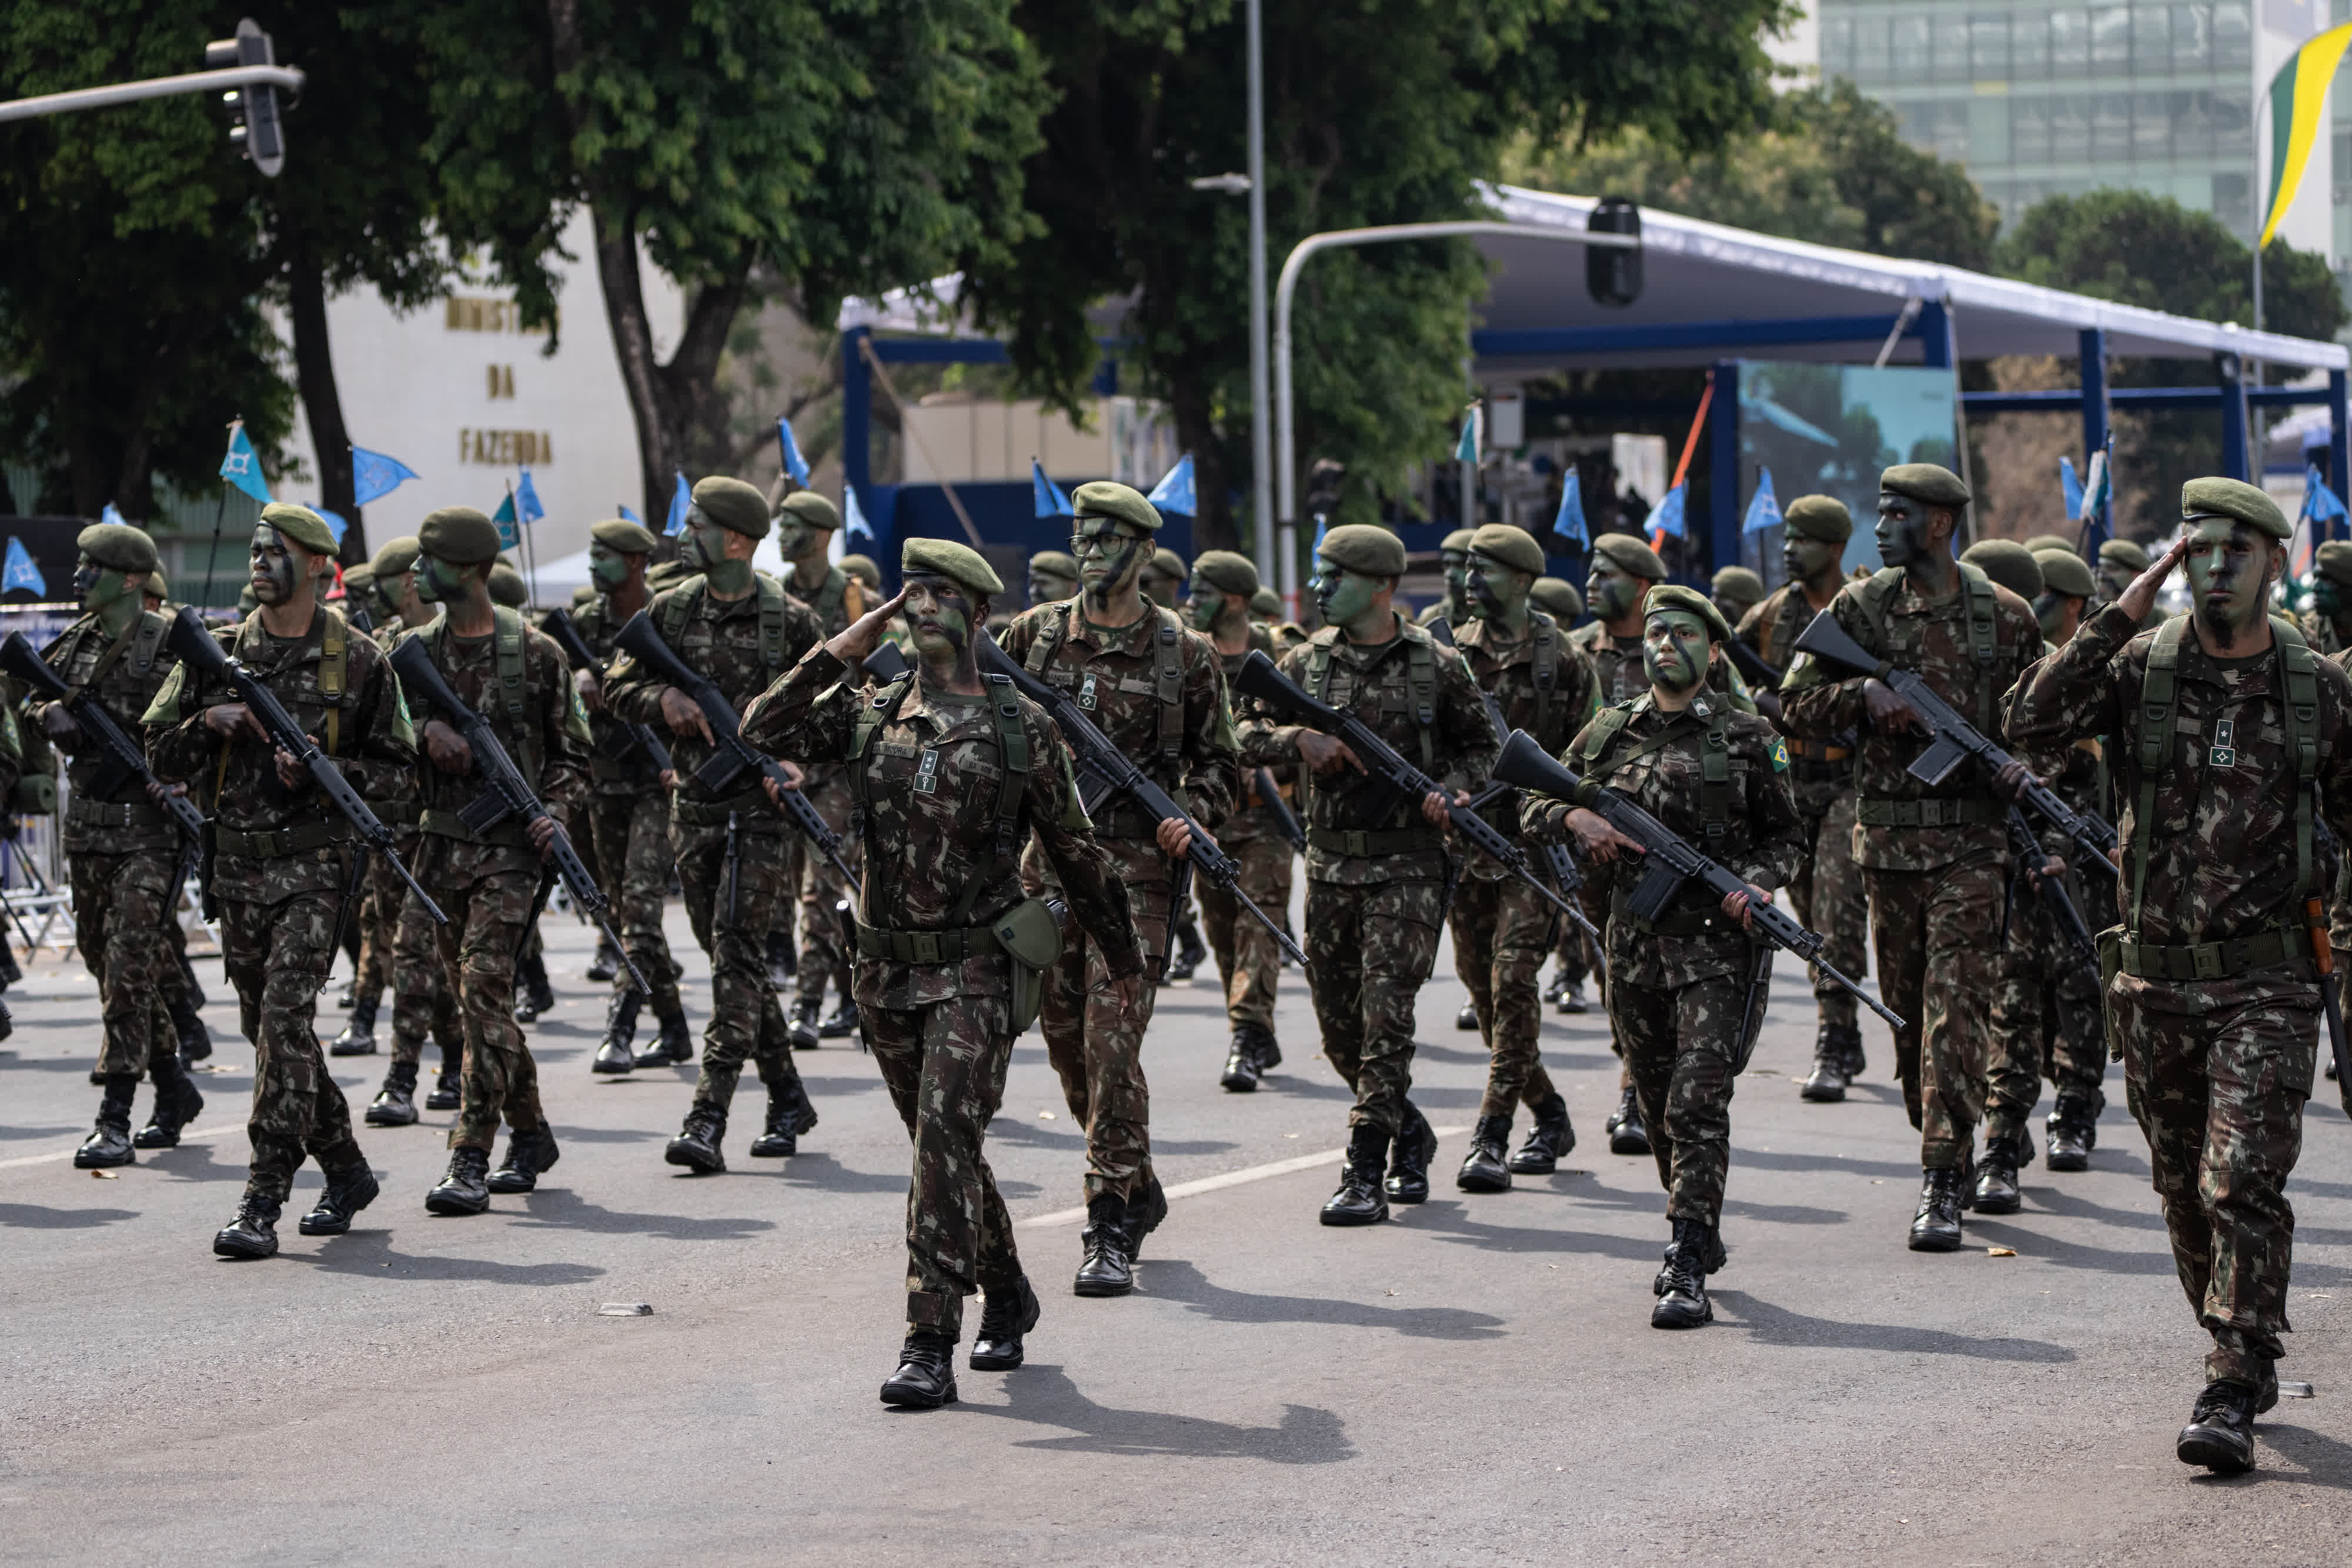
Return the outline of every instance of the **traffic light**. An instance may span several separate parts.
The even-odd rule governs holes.
[[[1588,246],[1585,251],[1587,291],[1596,304],[1614,308],[1626,308],[1639,298],[1643,289],[1643,261],[1640,248]],[[1598,202],[1588,221],[1588,231],[1629,235],[1638,241],[1642,231],[1638,207],[1627,198],[1611,196]]]
[[[225,92],[223,97],[230,116],[229,141],[266,176],[276,176],[284,166],[285,148],[276,88],[267,85],[247,85]],[[207,44],[205,59],[208,69],[276,65],[272,41],[250,18],[242,18],[234,37]]]

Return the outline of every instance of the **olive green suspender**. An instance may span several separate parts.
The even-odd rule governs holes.
[[[1031,762],[1027,734],[1022,723],[1018,698],[1008,675],[983,674],[1003,766],[994,810],[995,833],[991,852],[978,856],[945,922],[949,930],[963,926],[996,862],[1017,853],[1023,838],[1020,828]],[[875,863],[866,836],[871,822],[869,769],[873,739],[915,679],[911,671],[879,688],[856,716],[847,761],[854,810],[852,831],[868,852],[867,865]],[[871,890],[876,880],[869,877],[866,885]]]
[[[1715,706],[1706,720],[1701,750],[1701,818],[1709,854],[1717,853],[1727,838],[1734,802],[1727,725],[1730,706],[1727,701]],[[1688,733],[1695,717],[1686,710],[1651,737],[1618,756],[1608,755],[1635,712],[1631,705],[1617,705],[1599,712],[1578,749],[1580,775],[1597,784],[1626,764],[1664,747]]]
[[[1530,674],[1536,692],[1535,734],[1540,738],[1549,737],[1558,677],[1559,632],[1557,621],[1544,612],[1531,610],[1529,618],[1533,640]]]
[[[520,753],[516,759],[528,785],[536,791],[540,779],[539,747],[529,718],[524,625],[520,613],[507,606],[492,606],[495,622],[495,673],[500,705],[519,742]],[[438,617],[415,633],[438,658],[447,624],[446,616]]]
[[[349,627],[339,611],[321,606],[320,612],[323,618],[317,678],[318,690],[325,705],[324,750],[329,757],[340,756],[340,706],[346,685]],[[215,768],[212,803],[216,810],[225,784],[232,741],[223,738]],[[257,612],[239,628],[235,653],[243,651],[245,632],[257,622]]]
[[[1172,787],[1182,750],[1183,711],[1181,632],[1174,612],[1155,604],[1146,605],[1158,619],[1154,680],[1160,758],[1171,774],[1160,782]],[[1067,635],[1070,617],[1077,612],[1077,601],[1068,601],[1051,607],[1056,612],[1041,617],[1039,630],[1024,662],[1024,670],[1043,680],[1055,651]]]
[[[1435,720],[1434,645],[1425,635],[1407,637],[1408,696],[1416,725],[1422,772],[1435,777],[1433,737]],[[1319,702],[1326,702],[1333,659],[1333,645],[1318,639],[1308,643],[1306,690]],[[1311,769],[1301,769],[1301,783],[1310,793],[1314,786]]]
[[[762,662],[772,676],[785,668],[784,627],[786,591],[781,582],[755,571],[752,581],[758,597],[759,644]],[[682,635],[708,592],[708,579],[697,577],[657,602],[655,619],[664,642],[675,652],[679,652]]]

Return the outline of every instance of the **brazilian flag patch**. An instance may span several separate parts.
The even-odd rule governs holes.
[[[1790,766],[1785,742],[1781,737],[1775,736],[1770,742],[1770,756],[1775,772],[1786,772]]]

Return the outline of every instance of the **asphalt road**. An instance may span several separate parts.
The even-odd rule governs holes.
[[[1074,1299],[1082,1145],[1034,1033],[1021,1043],[990,1151],[1046,1311],[1019,1372],[961,1375],[961,1404],[936,1413],[891,1413],[875,1400],[900,1335],[906,1145],[868,1058],[837,1041],[799,1059],[824,1120],[789,1162],[742,1157],[758,1092],[748,1083],[724,1177],[684,1177],[659,1159],[688,1101],[690,1069],[600,1082],[586,1071],[603,1016],[580,926],[548,922],[561,1007],[531,1031],[564,1155],[538,1192],[467,1220],[425,1213],[450,1116],[362,1136],[385,1193],[343,1239],[293,1235],[318,1176],[304,1173],[276,1261],[228,1264],[208,1251],[241,1190],[250,1061],[216,964],[203,963],[217,1051],[190,1140],[104,1179],[69,1166],[93,1109],[94,988],[75,961],[30,965],[0,1072],[0,1563],[2342,1563],[2352,1487],[2352,1128],[2330,1101],[2315,1105],[2292,1191],[2299,1218],[2289,1377],[2316,1385],[2261,1422],[2259,1472],[2222,1481],[2180,1467],[2170,1445],[2199,1385],[2203,1344],[2176,1281],[2118,1074],[2091,1173],[2027,1172],[2025,1213],[1971,1224],[1967,1250],[1934,1258],[1903,1249],[1918,1173],[1883,1031],[1870,1023],[1868,1079],[1843,1107],[1801,1104],[1811,1008],[1790,972],[1739,1097],[1716,1324],[1691,1334],[1650,1330],[1648,1283],[1667,1230],[1653,1164],[1605,1152],[1616,1071],[1597,1014],[1547,1021],[1545,1051],[1584,1140],[1559,1176],[1475,1199],[1451,1187],[1465,1139],[1445,1136],[1432,1202],[1368,1231],[1321,1228],[1349,1098],[1316,1053],[1302,982],[1289,974],[1278,1024],[1289,1060],[1255,1096],[1218,1090],[1224,1031],[1213,982],[1164,989],[1148,1049],[1158,1167],[1180,1197],[1124,1301]],[[1483,1057],[1452,1020],[1464,995],[1444,959],[1422,1000],[1416,1097],[1443,1129],[1473,1120]],[[383,1058],[338,1065],[356,1113]],[[600,1316],[611,1302],[649,1302],[650,1317]]]

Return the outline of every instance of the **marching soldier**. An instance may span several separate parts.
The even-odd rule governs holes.
[[[1765,596],[1763,582],[1756,572],[1743,566],[1733,565],[1720,568],[1712,578],[1710,599],[1727,624],[1736,627]]]
[[[302,1235],[341,1235],[380,1189],[352,1133],[349,1106],[329,1072],[314,1030],[316,999],[330,973],[350,866],[352,829],[291,754],[276,747],[247,706],[184,664],[175,669],[145,715],[152,768],[164,782],[200,781],[215,822],[214,894],[226,972],[238,993],[242,1026],[256,1052],[250,1176],[236,1218],[215,1238],[214,1251],[228,1258],[266,1258],[278,1251],[275,1225],[305,1156],[318,1160],[326,1182],[319,1204],[299,1222]],[[394,800],[410,786],[414,736],[380,649],[317,601],[314,583],[331,571],[337,541],[317,513],[288,503],[266,506],[250,545],[253,614],[218,634],[230,653],[256,674],[364,798]]]
[[[2136,541],[2123,538],[2111,538],[2101,543],[2098,552],[2096,606],[2103,608],[2116,600],[2124,590],[2148,569],[2149,558],[2145,548]]]
[[[1149,988],[1118,873],[1090,837],[1062,743],[1047,716],[1001,676],[981,677],[975,660],[977,639],[1003,582],[978,552],[945,540],[908,539],[903,549],[905,591],[808,655],[746,714],[746,734],[766,748],[846,766],[866,848],[856,982],[863,1030],[915,1148],[908,1215],[908,1330],[898,1368],[880,1388],[883,1403],[928,1409],[957,1399],[952,1361],[965,1297],[979,1289],[986,1297],[970,1362],[976,1371],[1019,1367],[1041,1308],[1016,1255],[1012,1225],[982,1151],[984,1134],[1001,1102],[1014,1039],[1033,1019],[1044,968],[1063,943],[1054,911],[1024,894],[1018,869],[1022,843],[1033,837],[1073,924],[1098,946],[1112,1001],[1130,1009],[1149,1007]],[[852,673],[902,608],[913,629],[917,672],[869,695]]]
[[[1441,540],[1440,558],[1444,591],[1440,599],[1423,610],[1415,619],[1415,624],[1425,626],[1442,617],[1458,630],[1467,622],[1473,612],[1467,580],[1471,541],[1476,529],[1465,528],[1450,531]]]
[[[1890,1006],[1910,1022],[1895,1035],[1897,1066],[1912,1123],[1922,1132],[1923,1186],[1907,1242],[1913,1250],[1952,1251],[1960,1246],[1960,1211],[1970,1204],[1973,1134],[1983,1112],[1990,1047],[1986,1009],[2000,947],[2008,856],[2005,811],[2023,776],[1988,779],[1973,766],[1932,789],[1906,770],[1930,740],[1916,712],[1876,677],[1839,678],[1810,658],[1799,658],[1782,683],[1783,727],[1793,737],[1825,742],[1868,721],[1858,747],[1856,862],[1863,868],[1884,991]],[[1841,590],[1830,611],[1861,646],[1921,674],[1945,700],[1988,735],[1998,732],[1998,700],[2041,653],[2041,633],[2028,603],[1950,553],[1969,494],[1957,476],[1935,465],[1904,464],[1883,472],[1876,535],[1885,570]]]
[[[1732,632],[1711,601],[1686,587],[1657,585],[1645,595],[1645,665],[1652,689],[1641,698],[1601,712],[1560,758],[1581,777],[1622,793],[1738,875],[1748,886],[1717,900],[1696,886],[1655,921],[1642,921],[1624,907],[1623,851],[1640,847],[1586,808],[1531,800],[1522,814],[1529,833],[1559,838],[1571,832],[1601,880],[1617,883],[1607,930],[1608,1010],[1626,1053],[1668,1201],[1672,1239],[1654,1284],[1654,1328],[1694,1329],[1713,1320],[1705,1281],[1727,1261],[1718,1229],[1728,1165],[1729,1102],[1765,1011],[1769,965],[1759,971],[1748,910],[1788,882],[1801,856],[1803,830],[1787,779],[1786,751],[1768,721],[1740,713],[1705,684],[1713,649]]]
[[[1344,742],[1257,714],[1244,728],[1246,765],[1305,764],[1308,773],[1306,936],[1307,972],[1325,1057],[1355,1093],[1349,1152],[1339,1187],[1320,1211],[1324,1225],[1367,1226],[1387,1218],[1388,1201],[1424,1202],[1438,1139],[1410,1098],[1415,999],[1433,966],[1455,870],[1446,845],[1447,796],[1400,800],[1370,779]],[[1483,780],[1499,747],[1466,663],[1393,608],[1394,591],[1407,563],[1402,541],[1381,527],[1345,525],[1328,530],[1318,553],[1315,589],[1324,626],[1281,660],[1281,672],[1320,700],[1351,712],[1462,803]]]
[[[1557,940],[1558,914],[1532,888],[1484,856],[1473,856],[1450,911],[1455,961],[1491,1057],[1488,1076],[1469,1151],[1455,1179],[1461,1191],[1508,1191],[1513,1175],[1548,1175],[1576,1143],[1566,1103],[1541,1064],[1538,1044],[1542,1014],[1537,976]],[[1477,685],[1496,700],[1507,727],[1526,729],[1550,753],[1561,750],[1594,711],[1596,678],[1591,661],[1568,643],[1566,631],[1551,615],[1529,605],[1528,594],[1545,564],[1541,547],[1524,528],[1487,524],[1474,531],[1468,546],[1467,585],[1471,619],[1456,632],[1457,644]],[[1515,1155],[1507,1151],[1511,1121],[1523,1101],[1533,1117],[1531,1134]],[[1516,810],[1496,813],[1506,837],[1519,838]]]
[[[1188,901],[1171,913],[1175,926],[1175,950],[1158,979],[1161,986],[1192,980],[1200,964],[1209,956],[1192,903]],[[1151,559],[1139,581],[1139,589],[1143,597],[1158,606],[1182,614],[1178,591],[1187,581],[1187,568],[1181,557],[1169,548],[1160,547],[1154,549]]]
[[[2232,479],[2196,478],[2182,486],[2183,537],[2034,672],[2011,703],[2012,741],[2054,748],[2084,737],[2112,737],[2123,800],[2119,928],[2106,936],[2108,1030],[2123,1059],[2130,1106],[2145,1134],[2180,1283],[2213,1343],[2205,1363],[2207,1382],[2176,1445],[2181,1461],[2228,1474],[2253,1466],[2253,1419],[2275,1403],[2292,1262],[2293,1211],[2284,1189],[2298,1155],[2322,1007],[2306,902],[2323,894],[2317,816],[2341,837],[2352,832],[2352,679],[2312,651],[2289,621],[2267,612],[2292,528],[2263,491]],[[2136,636],[2165,580],[2187,565],[2192,612]]]
[[[1571,923],[1562,921],[1556,946],[1553,977],[1543,996],[1562,1015],[1581,1015],[1590,1009],[1582,988],[1591,969],[1585,948],[1586,939],[1581,930]],[[1538,577],[1529,590],[1528,601],[1552,616],[1563,629],[1574,629],[1584,614],[1583,600],[1573,585],[1559,578]]]
[[[1079,585],[1077,563],[1073,556],[1059,550],[1046,550],[1032,555],[1028,566],[1027,593],[1031,606],[1062,602],[1077,596]]]
[[[2352,648],[2352,541],[2332,540],[2320,544],[2315,553],[2310,585],[2310,604],[2300,619],[2304,637],[2318,655],[2331,658]]]
[[[1250,613],[1253,622],[1265,628],[1272,640],[1274,655],[1278,658],[1306,640],[1307,633],[1301,627],[1285,618],[1286,608],[1281,596],[1269,587],[1262,586],[1251,598]]]

